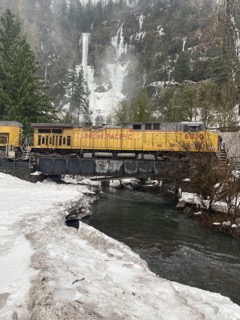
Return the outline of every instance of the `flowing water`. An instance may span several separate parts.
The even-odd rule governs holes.
[[[209,230],[196,224],[180,211],[176,210],[174,205],[163,200],[160,196],[151,194],[128,190],[116,190],[111,188],[104,190],[104,198],[94,203],[92,207],[93,215],[82,220],[115,239],[124,243],[146,260],[151,270],[160,276],[169,280],[196,287],[213,292],[217,292],[229,297],[232,301],[240,305],[239,283],[240,275],[240,241]]]

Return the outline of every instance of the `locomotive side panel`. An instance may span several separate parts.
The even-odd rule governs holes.
[[[177,140],[181,149],[186,152],[204,152],[202,153],[211,152],[218,152],[218,135],[212,132],[206,131],[199,131],[197,132],[190,132],[184,133],[186,132],[179,133],[177,134],[178,138]]]
[[[142,132],[133,132],[132,130],[121,128],[103,128],[99,129],[83,128],[76,128],[72,131],[74,131],[73,148],[77,149],[79,148],[83,150],[119,151],[128,151],[141,150],[143,149],[142,138]]]
[[[70,153],[70,152],[81,153],[81,151],[90,152],[105,151],[114,153],[117,152],[126,152],[145,153],[153,153],[161,155],[166,154],[196,152],[205,152],[218,153],[218,135],[212,132],[206,131],[197,123],[185,123],[167,123],[156,129],[152,126],[150,130],[145,130],[143,126],[137,125],[129,125],[125,127],[77,127],[72,125],[62,124],[35,124],[34,129],[34,149],[38,149],[47,152],[53,152],[51,151]]]
[[[143,147],[143,136],[142,131],[138,130],[134,130],[127,128],[123,128],[122,131],[121,140],[122,138],[122,151],[142,151]]]
[[[143,150],[150,151],[154,151],[155,147],[154,149],[154,135],[156,135],[152,132],[148,131],[142,133],[143,137]]]
[[[56,152],[59,150],[70,150],[72,149],[73,139],[73,135],[72,128],[53,128],[50,126],[45,125],[47,126],[46,127],[36,128],[34,128],[33,145],[33,150],[37,150],[41,151],[43,149],[47,151],[51,151],[55,150]]]
[[[0,146],[3,147],[10,146],[14,148],[20,148],[21,146],[21,142],[22,128],[21,124],[17,123],[16,124],[9,122],[9,124],[3,121],[2,124],[0,121]]]
[[[116,150],[120,150],[122,146],[122,135],[123,135],[120,128],[108,128],[110,129],[106,129],[105,134],[104,140],[106,145],[106,150],[111,150],[115,151]]]

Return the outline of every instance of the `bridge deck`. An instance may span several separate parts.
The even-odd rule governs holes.
[[[137,160],[133,159],[129,160],[106,159],[80,158],[62,158],[40,157],[36,159],[36,170],[39,171],[45,175],[69,175],[96,176],[128,177],[146,177],[150,176],[165,177],[172,177],[184,172],[188,167],[186,162],[180,161],[165,161],[143,160]]]

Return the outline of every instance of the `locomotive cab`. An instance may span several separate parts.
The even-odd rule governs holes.
[[[11,159],[15,159],[17,150],[20,150],[22,141],[22,126],[23,125],[18,122],[14,121],[0,121],[0,157],[3,158]]]

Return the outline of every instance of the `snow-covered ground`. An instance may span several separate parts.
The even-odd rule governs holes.
[[[126,246],[112,239],[91,227],[81,222],[78,230],[65,226],[65,218],[74,207],[81,207],[88,211],[92,192],[86,186],[69,184],[61,185],[49,181],[33,184],[0,172],[0,210],[1,214],[0,235],[0,320],[28,320],[82,319],[131,320],[158,320],[162,319],[171,320],[180,319],[235,320],[240,319],[240,307],[219,294],[213,293],[171,282],[158,277],[149,270],[146,263]]]

